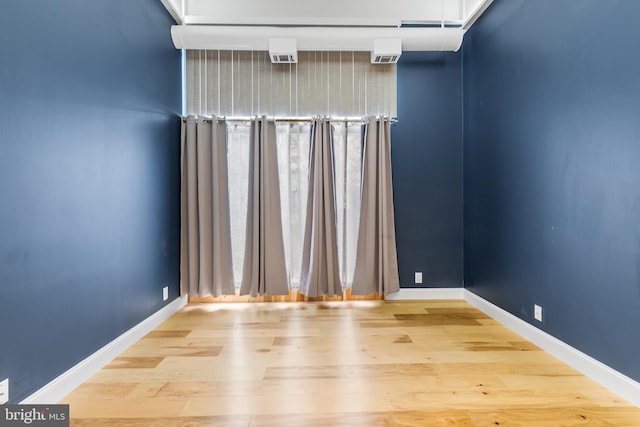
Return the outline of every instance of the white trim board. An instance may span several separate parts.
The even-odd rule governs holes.
[[[22,401],[21,404],[50,404],[57,403],[77,387],[88,379],[125,350],[170,317],[187,303],[187,296],[178,298],[144,320],[62,374]]]
[[[568,365],[634,405],[640,407],[640,383],[639,383],[547,333],[539,329],[499,307],[480,297],[464,288],[464,300],[499,322],[506,327],[517,333]]]
[[[458,299],[464,299],[463,288],[401,288],[398,292],[385,296],[385,301],[417,300],[435,300]]]

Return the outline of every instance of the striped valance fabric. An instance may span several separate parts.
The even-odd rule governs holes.
[[[356,117],[370,115],[396,116],[396,64],[370,64],[370,52],[298,52],[298,64],[272,64],[266,51],[220,51],[188,50],[186,61],[186,113],[195,115],[244,116],[262,115],[300,117],[319,115],[339,117]]]

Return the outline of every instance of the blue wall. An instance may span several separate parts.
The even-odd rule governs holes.
[[[168,31],[172,22],[159,0],[19,0],[0,13],[0,380],[10,378],[11,402],[18,402],[162,307],[162,287],[168,284],[172,301],[179,293],[179,174],[180,52],[173,48]]]
[[[640,334],[640,154],[640,33],[635,29],[640,11],[640,2],[613,0],[605,2],[593,0],[497,0],[467,35],[464,43],[465,281],[468,289],[632,378],[640,381]],[[543,306],[544,323],[533,320],[533,303]]]
[[[392,163],[397,246],[401,287],[461,287],[463,267],[462,168],[462,82],[461,53],[423,52],[403,52],[398,65],[398,123],[392,126]],[[423,271],[423,285],[414,284],[414,271]]]

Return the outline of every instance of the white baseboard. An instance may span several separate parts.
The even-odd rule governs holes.
[[[513,331],[517,333],[560,360],[634,405],[640,407],[640,384],[632,379],[554,337],[471,292],[465,288],[463,295],[466,301]]]
[[[387,301],[415,300],[463,299],[502,324],[570,366],[634,405],[640,407],[640,383],[639,383],[515,316],[466,289],[460,288],[402,288],[399,292],[386,296]],[[134,343],[163,322],[187,303],[187,296],[177,299],[149,317],[61,375],[21,402],[23,404],[40,404],[55,403],[59,401]]]
[[[187,303],[187,297],[183,296],[176,299],[149,317],[71,368],[22,401],[21,404],[52,404],[57,403],[77,387],[88,379],[139,339],[158,326],[181,308]]]
[[[389,301],[410,300],[433,300],[456,299],[463,299],[464,295],[463,292],[463,288],[402,288],[397,292],[386,296],[385,300]]]

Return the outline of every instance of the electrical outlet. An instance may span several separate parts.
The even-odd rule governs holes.
[[[165,286],[163,289],[163,301],[166,301],[168,298],[168,286]]]
[[[9,399],[9,380],[8,378],[0,382],[0,405],[7,403]]]
[[[422,272],[415,272],[415,283],[417,284],[421,284],[423,279],[422,276]]]
[[[542,307],[535,304],[534,305],[534,318],[539,321],[542,322]]]

